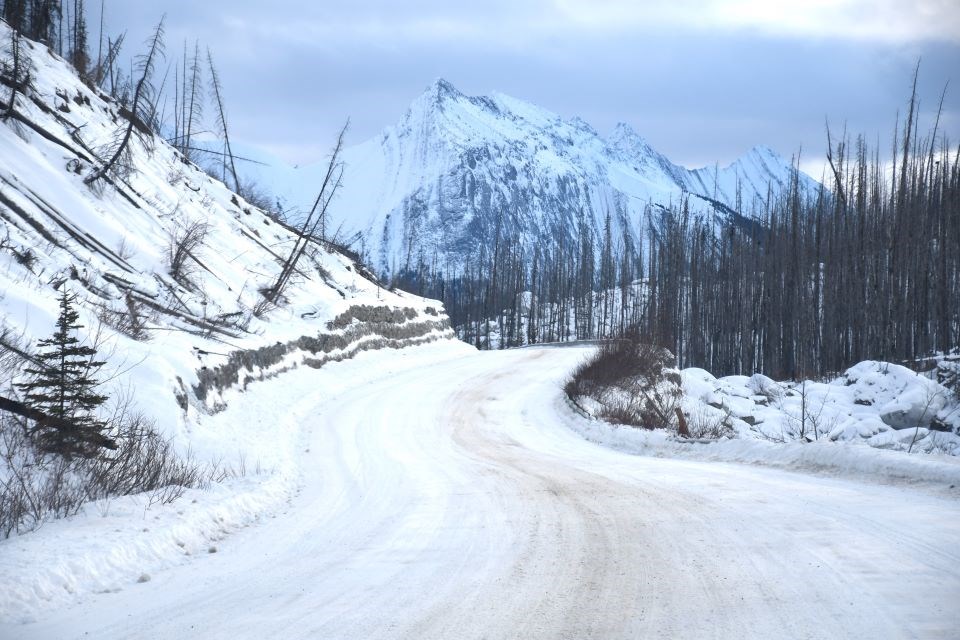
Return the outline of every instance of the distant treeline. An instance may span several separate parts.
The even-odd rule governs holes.
[[[612,238],[609,223],[600,239],[583,226],[574,245],[565,247],[562,240],[526,255],[499,232],[492,247],[483,248],[478,258],[452,277],[431,268],[427,261],[398,277],[399,287],[443,300],[461,338],[482,347],[608,337],[636,325],[650,341],[672,349],[682,366],[699,366],[718,374],[763,372],[773,376],[795,378],[836,372],[864,359],[908,360],[960,345],[960,151],[938,132],[939,117],[927,135],[918,134],[918,113],[915,89],[904,120],[894,131],[889,162],[860,137],[835,139],[827,132],[829,171],[826,187],[813,199],[802,199],[797,184],[751,216],[759,223],[723,226],[690,214],[685,202],[662,211],[642,247],[634,247],[627,238]]]

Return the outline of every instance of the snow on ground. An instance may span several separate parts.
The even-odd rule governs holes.
[[[298,468],[292,464],[303,415],[322,394],[362,379],[359,369],[341,379],[308,367],[355,356],[365,347],[400,347],[439,339],[458,350],[438,303],[380,287],[350,257],[317,242],[310,245],[278,306],[253,312],[263,300],[262,289],[274,282],[296,238],[293,232],[214,180],[160,139],[131,142],[132,174],[92,188],[83,183],[118,128],[126,124],[117,105],[79,80],[67,64],[43,47],[23,40],[32,70],[33,89],[17,98],[15,118],[0,124],[0,332],[30,348],[54,331],[60,286],[77,294],[81,341],[97,343],[98,358],[107,362],[99,378],[106,381],[99,391],[110,397],[104,416],[125,396],[134,399],[131,411],[144,413],[183,455],[226,468],[229,478],[206,489],[193,489],[169,506],[157,504],[160,495],[141,495],[88,504],[80,518],[43,523],[39,530],[0,541],[0,608],[5,616],[31,616],[31,602],[57,603],[75,594],[109,589],[208,549],[210,541],[276,511],[296,490]],[[228,377],[200,398],[200,380],[237,357],[279,346],[290,347],[274,362],[249,361],[233,384]],[[179,276],[172,274],[170,250],[190,227],[203,229]],[[381,355],[362,356],[371,376],[405,360],[392,348]],[[141,338],[131,337],[116,325],[131,318],[134,307],[143,325]],[[402,321],[360,321],[358,309],[374,315],[399,315]],[[15,395],[14,380],[0,380],[0,395]],[[0,482],[11,481],[12,472],[0,455]],[[9,28],[0,21],[0,42],[8,42]],[[273,395],[250,395],[262,385]],[[297,369],[273,381],[267,379],[287,369]]]
[[[277,518],[303,486],[303,475],[311,445],[310,415],[332,399],[351,389],[409,375],[415,370],[471,353],[474,349],[457,342],[445,341],[398,352],[391,350],[368,352],[319,370],[304,368],[261,383],[247,393],[239,394],[224,412],[203,418],[188,437],[192,446],[202,453],[226,455],[226,462],[238,476],[204,489],[191,489],[172,504],[152,504],[152,496],[143,494],[90,503],[79,516],[45,523],[38,530],[0,542],[0,621],[35,622],[42,612],[99,593],[111,593],[149,579],[159,571],[190,561],[190,557],[217,552],[219,541],[236,530]]]
[[[800,441],[847,442],[865,444],[875,448],[960,456],[960,400],[955,391],[901,365],[866,360],[850,368],[842,375],[829,382],[802,381],[798,383],[776,382],[763,375],[715,377],[701,369],[684,369],[682,375],[685,397],[684,410],[693,422],[727,422],[741,438],[786,443]]]
[[[649,431],[626,426],[612,425],[596,418],[574,423],[573,429],[586,439],[630,454],[669,458],[751,464],[820,474],[859,478],[873,482],[931,483],[950,488],[960,485],[960,461],[954,456],[943,454],[905,455],[901,452],[879,449],[856,443],[814,442],[775,442],[743,437],[710,441],[685,441],[664,430]]]
[[[301,431],[292,438],[298,488],[270,518],[215,543],[188,543],[192,560],[173,549],[165,569],[134,564],[123,579],[90,591],[44,600],[31,593],[33,623],[7,611],[0,622],[0,638],[73,638],[281,637],[288,638],[675,637],[950,638],[960,625],[956,604],[960,591],[960,493],[942,484],[948,471],[924,484],[800,473],[757,466],[631,455],[587,441],[578,432],[593,424],[571,409],[561,390],[562,381],[589,350],[575,347],[478,352],[448,344],[403,351],[404,365],[369,354],[318,372],[299,371],[250,389],[251,399],[299,397]],[[956,460],[833,444],[836,450],[864,449],[877,457],[917,461],[957,471]],[[113,526],[88,513],[84,520],[108,535]],[[391,368],[357,384],[375,362]],[[308,380],[329,388],[330,394],[310,394]],[[224,415],[244,409],[235,403]],[[151,579],[137,582],[141,570]]]

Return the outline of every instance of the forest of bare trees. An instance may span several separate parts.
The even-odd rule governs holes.
[[[529,257],[498,233],[492,247],[482,248],[476,260],[452,277],[422,259],[419,267],[400,276],[398,286],[444,302],[461,338],[480,347],[506,347],[534,343],[610,337],[636,325],[649,340],[673,350],[681,366],[700,366],[718,375],[759,372],[786,378],[825,375],[865,359],[908,360],[958,347],[960,332],[960,147],[952,148],[935,123],[925,136],[920,134],[915,92],[902,122],[895,128],[889,157],[860,137],[826,135],[830,173],[818,197],[802,199],[797,186],[769,201],[762,211],[743,212],[757,223],[721,225],[690,214],[686,202],[652,213],[657,218],[641,247],[634,247],[628,238],[611,237],[609,220],[600,238],[585,226],[578,231],[576,246],[564,246],[565,241],[542,245]]]

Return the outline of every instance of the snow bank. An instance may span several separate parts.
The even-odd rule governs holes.
[[[716,377],[701,369],[685,369],[682,374],[685,395],[684,412],[693,421],[720,421],[729,424],[741,438],[784,442],[805,441],[860,442],[876,448],[960,456],[960,400],[954,392],[931,379],[902,366],[884,362],[864,361],[850,368],[841,376],[827,383],[807,381],[797,383],[777,382],[761,375]]]
[[[679,439],[664,430],[651,431],[613,425],[599,420],[586,418],[580,414],[569,423],[573,429],[586,439],[627,453],[657,457],[672,457],[696,460],[753,464],[793,470],[862,477],[874,480],[940,484],[952,487],[960,486],[960,459],[947,454],[907,455],[897,451],[883,450],[855,441],[840,444],[829,440],[810,442],[776,442],[744,437],[701,442]]]
[[[603,409],[578,398],[578,405],[569,405],[580,415],[570,426],[588,439],[633,454],[759,464],[784,468],[895,480],[960,485],[960,398],[954,390],[937,381],[951,382],[952,363],[940,359],[928,373],[918,373],[899,365],[874,361],[860,362],[830,382],[779,382],[761,374],[716,377],[704,369],[688,368],[680,372],[684,396],[680,405],[691,433],[702,438],[680,439],[670,430],[646,430],[610,424],[594,417]]]
[[[135,587],[138,581],[147,580],[159,571],[217,551],[218,540],[281,512],[299,489],[311,432],[329,426],[311,422],[311,412],[325,399],[349,389],[475,351],[471,347],[455,341],[444,341],[405,350],[403,358],[390,350],[361,353],[353,360],[332,364],[320,370],[304,368],[261,383],[252,393],[238,393],[224,412],[202,418],[186,437],[200,454],[227,454],[235,472],[243,460],[246,473],[205,490],[189,490],[173,504],[153,504],[149,495],[131,496],[90,504],[76,517],[46,523],[38,530],[0,542],[0,621],[22,623],[35,620],[42,611],[99,593]]]

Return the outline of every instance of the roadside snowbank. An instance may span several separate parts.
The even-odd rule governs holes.
[[[936,381],[896,364],[865,360],[849,369],[844,374],[829,382],[776,382],[763,375],[715,377],[701,369],[684,369],[682,375],[685,398],[683,408],[689,419],[702,422],[721,422],[731,426],[739,437],[786,443],[799,441],[860,442],[876,448],[960,456],[960,398]]]
[[[301,368],[258,384],[251,392],[236,394],[225,411],[193,421],[185,438],[200,458],[233,449],[237,454],[224,462],[238,472],[244,467],[246,475],[230,479],[206,489],[191,489],[171,505],[151,504],[150,495],[131,496],[90,504],[76,517],[46,523],[36,531],[0,541],[0,620],[19,623],[34,620],[41,611],[91,594],[125,589],[161,570],[215,551],[218,540],[283,510],[287,501],[300,490],[301,463],[311,429],[325,427],[310,422],[310,412],[325,399],[352,387],[393,376],[437,362],[460,357],[474,349],[458,342],[446,340],[423,346],[361,353],[351,360],[328,365],[322,369]]]
[[[573,412],[567,426],[588,440],[631,454],[760,465],[821,473],[867,477],[873,480],[939,484],[952,488],[960,486],[960,403],[952,391],[929,377],[894,364],[868,361],[859,363],[831,382],[777,382],[763,375],[715,377],[703,369],[690,368],[680,371],[684,395],[679,405],[693,433],[730,433],[717,439],[681,439],[668,429],[647,430],[612,424],[596,417],[598,409],[579,397],[577,405],[566,399]]]
[[[905,455],[900,452],[880,449],[854,442],[839,444],[831,441],[778,443],[753,439],[737,438],[706,442],[684,441],[663,430],[648,431],[624,426],[616,426],[597,419],[585,418],[579,413],[569,421],[569,426],[587,440],[631,454],[667,458],[742,463],[793,470],[861,477],[884,481],[939,484],[954,488],[960,486],[960,459],[954,456],[940,454],[918,455]]]

